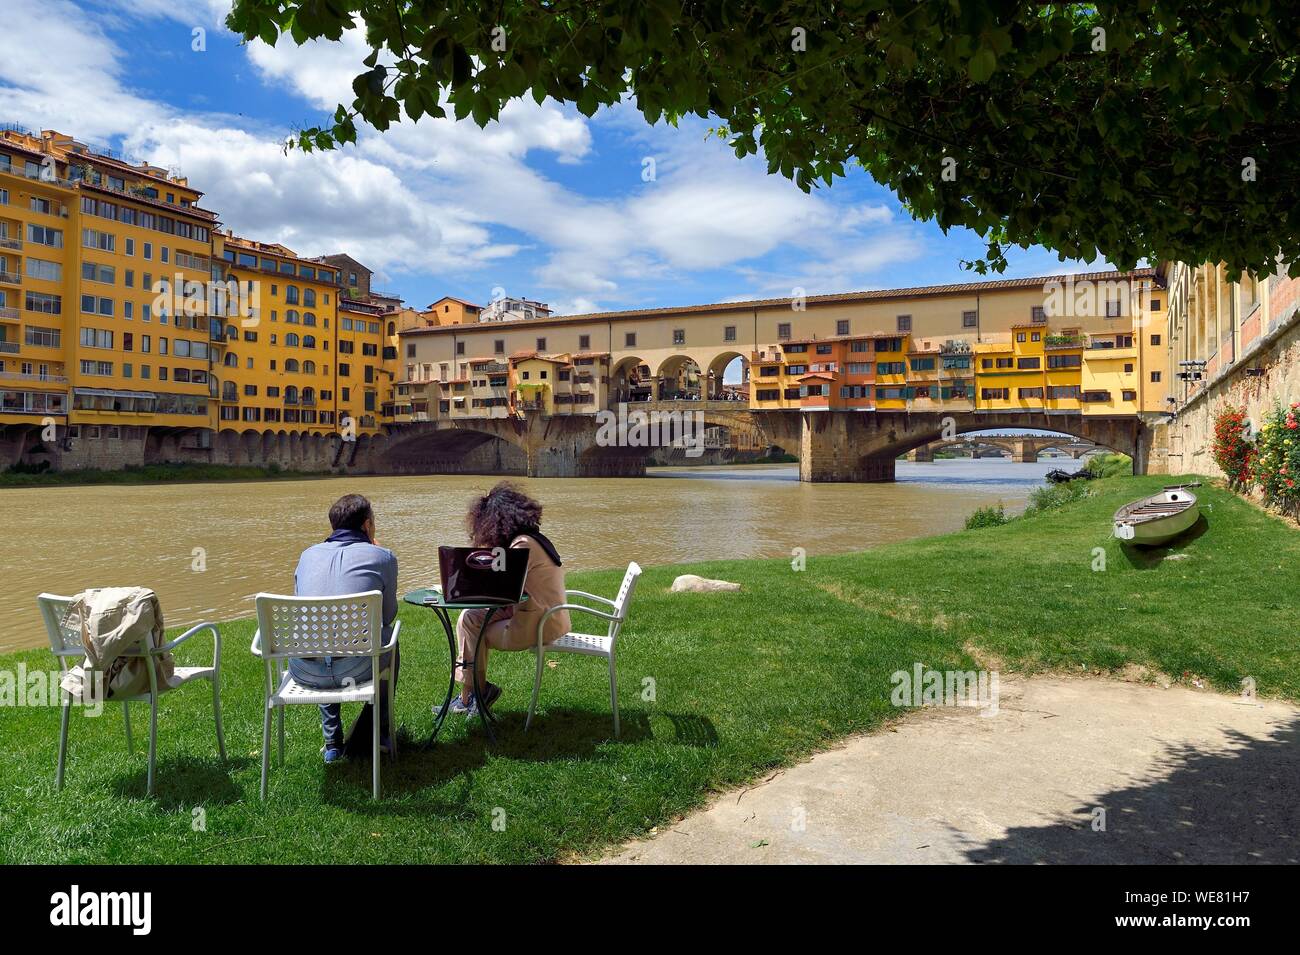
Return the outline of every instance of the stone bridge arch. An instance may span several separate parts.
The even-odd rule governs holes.
[[[615,363],[610,372],[609,391],[609,399],[611,403],[625,402],[629,403],[656,397],[655,390],[654,373],[647,361],[638,356],[626,356]]]
[[[496,419],[454,419],[396,425],[382,440],[374,439],[357,448],[354,465],[359,469],[395,473],[486,473],[527,474],[529,445],[527,422],[513,418]]]
[[[1133,457],[1135,473],[1144,473],[1146,456],[1150,443],[1150,429],[1143,420],[1134,417],[1114,418],[1090,417],[1079,414],[1051,415],[1020,412],[972,412],[948,414],[879,411],[855,415],[805,411],[800,450],[801,481],[893,481],[896,458],[952,435],[1001,428],[1039,429],[1073,435]]]
[[[662,451],[685,433],[697,441],[696,434],[709,438],[711,429],[724,429],[729,433],[739,433],[752,439],[749,447],[757,451],[776,446],[792,454],[798,454],[800,435],[799,411],[753,412],[739,402],[678,400],[648,402],[628,407],[615,443],[608,443],[608,435],[597,435],[581,454],[579,473],[590,476],[639,476],[645,474],[646,460],[657,451]],[[643,423],[640,434],[636,426]],[[683,416],[690,416],[688,424]]]
[[[722,398],[726,370],[738,358],[741,363],[741,381],[737,385],[746,386],[749,379],[749,355],[731,348],[716,353],[704,367],[705,397],[711,400]]]
[[[658,400],[672,400],[693,395],[703,399],[705,386],[704,370],[695,358],[688,354],[678,353],[669,356],[662,361],[655,373],[658,388],[654,396]]]

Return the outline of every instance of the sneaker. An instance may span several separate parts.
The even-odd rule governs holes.
[[[334,745],[328,744],[322,748],[324,762],[328,764],[342,761],[345,757],[345,753],[342,745]]]
[[[473,696],[471,693],[471,700],[469,704],[464,703],[459,695],[453,696],[449,711],[454,714],[465,714],[471,712],[474,706]]]
[[[486,685],[484,693],[484,705],[490,710],[492,706],[502,693],[501,687],[488,681]],[[478,715],[478,701],[476,696],[472,696],[468,711],[471,716]]]

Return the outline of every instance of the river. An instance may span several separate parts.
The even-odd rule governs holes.
[[[436,545],[465,543],[463,519],[468,500],[495,480],[487,476],[338,477],[334,478],[226,483],[0,489],[8,526],[0,542],[0,562],[7,600],[0,610],[0,652],[46,643],[34,598],[41,591],[70,594],[92,586],[147,585],[160,595],[168,626],[252,615],[252,595],[260,591],[291,593],[297,556],[304,547],[327,536],[328,505],[345,492],[365,493],[376,508],[378,541],[398,553],[403,590],[437,581]],[[572,569],[619,567],[634,559],[646,566],[710,559],[788,557],[795,546],[812,555],[849,551],[958,529],[972,510],[1001,500],[1015,513],[1051,468],[1078,466],[1068,460],[1020,464],[998,458],[898,464],[895,484],[802,484],[795,465],[653,469],[646,478],[520,480],[520,484],[544,504],[543,526]]]

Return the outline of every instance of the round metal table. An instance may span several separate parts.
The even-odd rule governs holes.
[[[442,623],[448,642],[450,661],[450,674],[446,697],[437,715],[429,743],[436,739],[450,706],[455,686],[455,671],[458,664],[470,668],[474,678],[474,699],[480,701],[483,697],[483,688],[480,684],[478,671],[474,660],[458,661],[456,638],[450,615],[452,611],[479,610],[486,611],[480,631],[478,645],[482,645],[483,636],[495,613],[516,604],[503,602],[447,602],[439,586],[417,589],[403,596],[404,602],[432,610]],[[492,742],[496,739],[492,724],[495,720],[489,708],[480,703],[477,707],[483,726]],[[528,600],[526,595],[521,599]]]

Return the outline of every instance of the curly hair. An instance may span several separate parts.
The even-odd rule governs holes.
[[[543,505],[526,495],[510,482],[502,481],[490,490],[487,494],[472,501],[466,519],[466,527],[473,546],[482,547],[508,546],[510,542],[520,531],[540,526]]]

